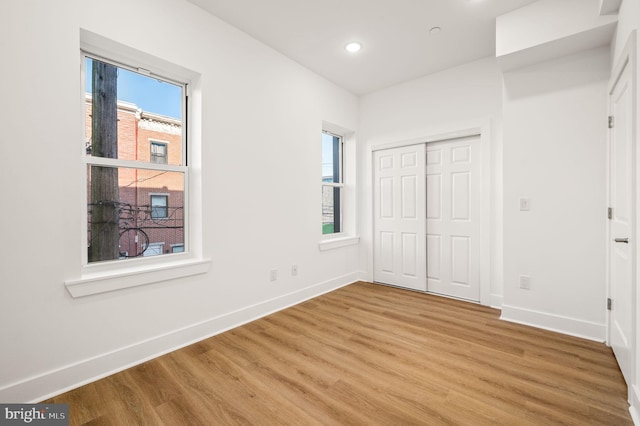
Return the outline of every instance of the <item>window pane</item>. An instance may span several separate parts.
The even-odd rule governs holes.
[[[183,165],[182,122],[183,87],[87,57],[86,61],[85,132],[87,155],[101,157],[179,165]],[[153,155],[152,139],[164,141],[164,157],[161,161]]]
[[[164,253],[164,244],[162,243],[150,243],[147,249],[144,253],[143,256],[147,257],[150,256],[155,256],[160,255]]]
[[[156,219],[164,219],[168,217],[168,196],[164,195],[151,195],[151,218]]]
[[[327,186],[323,186],[322,203],[322,234],[329,234],[341,232],[341,216],[340,212],[341,194],[342,188]]]
[[[332,182],[337,183],[341,182],[341,145],[339,137],[323,133],[322,136],[322,182]]]
[[[88,255],[89,262],[144,256],[147,249],[153,250],[155,255],[170,252],[171,245],[184,244],[184,173],[127,168],[114,168],[88,165]],[[163,246],[165,251],[158,253],[158,246]]]
[[[167,164],[167,144],[152,141],[150,145],[151,149],[150,157],[150,161],[154,163],[163,164]]]
[[[322,132],[322,182],[327,184],[332,183],[342,183],[342,144],[341,137]],[[327,185],[323,185],[322,208],[322,234],[331,234],[341,232],[341,200],[342,188]]]

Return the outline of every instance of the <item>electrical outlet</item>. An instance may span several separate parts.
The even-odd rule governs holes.
[[[520,275],[519,278],[519,287],[522,289],[530,289],[530,279],[532,279],[528,276]]]
[[[298,266],[297,264],[293,264],[291,268],[291,275],[293,276],[297,276],[298,274]]]
[[[277,280],[277,269],[272,269],[270,272],[270,281],[272,281],[272,282]]]

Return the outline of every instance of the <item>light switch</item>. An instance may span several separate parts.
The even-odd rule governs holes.
[[[529,211],[530,209],[530,199],[526,198],[520,198],[519,203],[520,207],[520,211]]]

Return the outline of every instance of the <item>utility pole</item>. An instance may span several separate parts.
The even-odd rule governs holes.
[[[91,166],[91,227],[92,243],[89,261],[97,261],[119,259],[119,192],[118,169],[113,167]],[[118,154],[117,137],[117,67],[93,59],[92,70],[92,134],[91,155],[96,157],[111,158],[117,158]]]

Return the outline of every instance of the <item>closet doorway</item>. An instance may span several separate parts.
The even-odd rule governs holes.
[[[480,232],[481,150],[480,135],[380,150],[373,152],[374,166],[374,281],[381,283],[473,301],[480,302]]]

